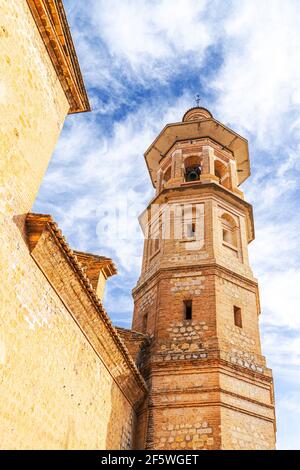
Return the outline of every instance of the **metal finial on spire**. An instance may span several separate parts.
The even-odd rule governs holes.
[[[197,107],[199,107],[200,99],[200,95],[198,94],[196,94],[195,99]]]

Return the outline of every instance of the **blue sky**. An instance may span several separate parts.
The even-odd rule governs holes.
[[[262,306],[261,325],[263,351],[275,376],[278,429],[278,449],[300,449],[300,259],[299,240],[300,218],[299,212],[300,94],[300,30],[298,24],[300,5],[298,0],[286,0],[283,6],[280,0],[175,0],[77,0],[64,0],[67,14],[93,112],[68,117],[33,210],[52,214],[73,248],[113,257],[120,274],[109,280],[104,304],[115,323],[126,327],[130,326],[132,311],[131,291],[139,275],[143,241],[137,225],[137,217],[154,193],[142,155],[165,123],[179,121],[186,109],[194,105],[194,95],[200,92],[203,106],[209,108],[217,119],[230,126],[249,140],[252,176],[243,186],[246,198],[254,206],[256,239],[249,247],[251,264],[259,280]],[[108,237],[105,231],[105,219],[107,210],[127,212],[127,219],[122,220],[117,234]]]

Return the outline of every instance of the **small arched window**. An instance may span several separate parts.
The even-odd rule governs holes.
[[[223,214],[221,218],[222,226],[222,232],[223,242],[237,248],[238,242],[237,232],[238,228],[236,223],[234,219],[231,215],[227,214]]]

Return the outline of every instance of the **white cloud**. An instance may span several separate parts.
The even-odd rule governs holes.
[[[101,27],[102,35],[112,55],[124,57],[130,63],[133,68],[145,66],[149,60],[156,62],[174,57],[177,51],[181,56],[188,52],[198,51],[198,58],[212,40],[210,24],[203,21],[208,6],[206,0],[200,0],[196,3],[192,0],[177,0],[175,9],[173,0],[151,1],[139,1],[125,0],[121,2],[117,0],[111,0],[109,4],[105,1],[94,2],[93,14],[94,22]]]
[[[298,287],[300,284],[300,269],[292,269],[275,272],[270,272],[260,277],[261,293],[261,297],[262,303],[265,308],[263,319],[264,322],[272,325],[289,327],[291,329],[300,330],[300,291]]]
[[[287,383],[288,382],[293,383],[294,386],[298,385],[298,374],[295,375],[295,372],[300,370],[300,334],[295,333],[292,329],[284,328],[283,330],[281,325],[277,326],[272,325],[264,329],[263,339],[264,345],[264,352],[271,360],[272,366],[276,368]],[[282,340],[284,336],[285,341]]]
[[[299,415],[300,411],[299,404],[299,394],[295,391],[289,391],[282,397],[276,401],[276,410],[277,422],[281,431],[278,435],[277,446],[279,449],[292,450],[296,450],[300,448],[299,421]]]
[[[260,278],[262,275],[277,272],[283,272],[299,268],[298,244],[299,246],[299,220],[291,217],[290,219],[280,223],[276,223],[276,220],[267,223],[262,219],[256,231],[256,240],[250,245],[249,249],[251,257],[251,263]]]
[[[292,0],[284,2],[284,9],[280,0],[255,0],[246,2],[234,1],[232,12],[225,21],[224,53],[225,59],[222,67],[213,85],[217,88],[219,94],[217,109],[223,119],[236,125],[243,131],[247,131],[254,135],[261,147],[274,147],[288,140],[287,136],[293,115],[286,116],[296,110],[300,103],[300,57],[299,53],[300,43],[300,33],[298,25],[299,11],[299,2]]]
[[[213,21],[208,21],[208,17],[221,16],[224,8],[220,3],[216,9],[213,3],[206,0],[177,0],[175,8],[173,0],[109,0],[87,1],[73,5],[71,1],[67,2],[70,12],[70,18],[78,26],[74,32],[78,50],[86,77],[90,84],[103,87],[107,86],[119,94],[124,90],[124,84],[122,80],[117,80],[114,72],[118,71],[119,77],[149,86],[149,81],[154,78],[157,82],[168,82],[170,78],[183,70],[188,74],[192,68],[199,68],[205,56],[208,47],[216,42],[216,38],[220,36],[220,26],[215,29]]]

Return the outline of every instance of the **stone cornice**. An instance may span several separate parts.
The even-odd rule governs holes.
[[[214,269],[214,274],[221,273],[225,275],[234,277],[234,278],[250,285],[256,290],[258,289],[258,284],[256,280],[248,278],[221,265],[214,262],[210,261],[206,263],[203,260],[201,263],[197,263],[189,265],[175,266],[162,267],[158,267],[149,277],[146,276],[144,280],[140,282],[133,290],[134,295],[135,294],[145,287],[145,284],[149,285],[151,281],[160,275],[160,278],[164,273],[175,272],[181,272],[188,271],[192,269],[194,273],[194,271],[198,269],[202,271],[209,269]]]
[[[189,374],[193,373],[198,374],[200,370],[203,373],[208,373],[212,374],[216,372],[221,372],[227,375],[233,376],[236,378],[242,378],[248,382],[252,382],[254,380],[262,385],[273,383],[272,370],[266,367],[265,367],[263,372],[254,371],[250,369],[227,361],[221,358],[218,351],[214,351],[216,357],[192,361],[186,360],[178,360],[159,362],[160,363],[153,362],[149,365],[148,374],[165,375],[167,370],[172,374]]]
[[[190,403],[197,406],[202,404],[204,400],[201,400],[201,394],[213,393],[222,394],[241,399],[258,406],[267,408],[274,411],[275,405],[264,402],[233,392],[221,387],[212,387],[188,387],[183,390],[176,388],[168,388],[166,392],[166,390],[158,390],[154,392],[151,392],[151,398],[157,396],[165,395],[167,393],[174,395],[194,394],[197,395],[196,399]],[[164,407],[164,404],[160,405]],[[207,404],[207,399],[205,401]]]
[[[90,107],[81,72],[63,5],[62,0],[27,0],[28,5],[44,43],[58,77],[69,103],[69,113],[74,113],[90,111]]]
[[[220,122],[213,118],[204,118],[200,120],[192,120],[168,124],[165,126],[144,154],[150,177],[154,186],[156,182],[156,174],[161,160],[171,149],[177,142],[203,138],[210,138],[219,144],[223,148],[232,151],[236,161],[237,167],[239,171],[238,178],[239,185],[250,176],[250,166],[247,140]]]
[[[117,332],[104,309],[100,300],[97,296],[93,287],[76,256],[67,243],[57,225],[50,216],[30,213],[26,219],[26,229],[29,249],[33,258],[52,286],[91,345],[131,404],[136,408],[147,392],[146,383],[134,363],[124,343]],[[70,285],[69,278],[75,280]],[[56,269],[59,263],[61,269]]]
[[[209,407],[218,406],[216,407],[225,408],[235,411],[270,422],[275,426],[274,417],[269,417],[265,415],[253,412],[241,407],[235,406],[220,400],[211,401],[209,403]],[[181,401],[180,403],[168,403],[167,408],[178,408],[180,409],[185,408],[206,407],[208,406],[207,401],[199,402],[201,401],[196,401],[189,403],[190,402],[185,403]],[[166,404],[164,403],[155,403],[155,409],[166,409]],[[268,410],[274,413],[275,407],[269,407],[265,405],[261,405],[262,409],[264,407]]]
[[[213,274],[217,274],[225,278],[233,278],[237,281],[243,283],[244,285],[247,284],[255,291],[257,308],[258,314],[261,314],[260,299],[257,279],[251,278],[245,276],[217,263],[213,261],[209,261],[207,262],[203,261],[200,263],[195,263],[191,265],[173,266],[162,267],[158,266],[149,276],[145,276],[143,280],[139,280],[137,286],[131,291],[134,296],[144,289],[145,285],[150,286],[151,282],[158,278],[158,280],[162,279],[165,273],[168,275],[169,272],[176,272],[180,269],[181,272],[188,271],[192,269],[194,273],[194,271],[198,269],[204,271],[208,269],[212,269],[214,270]]]

